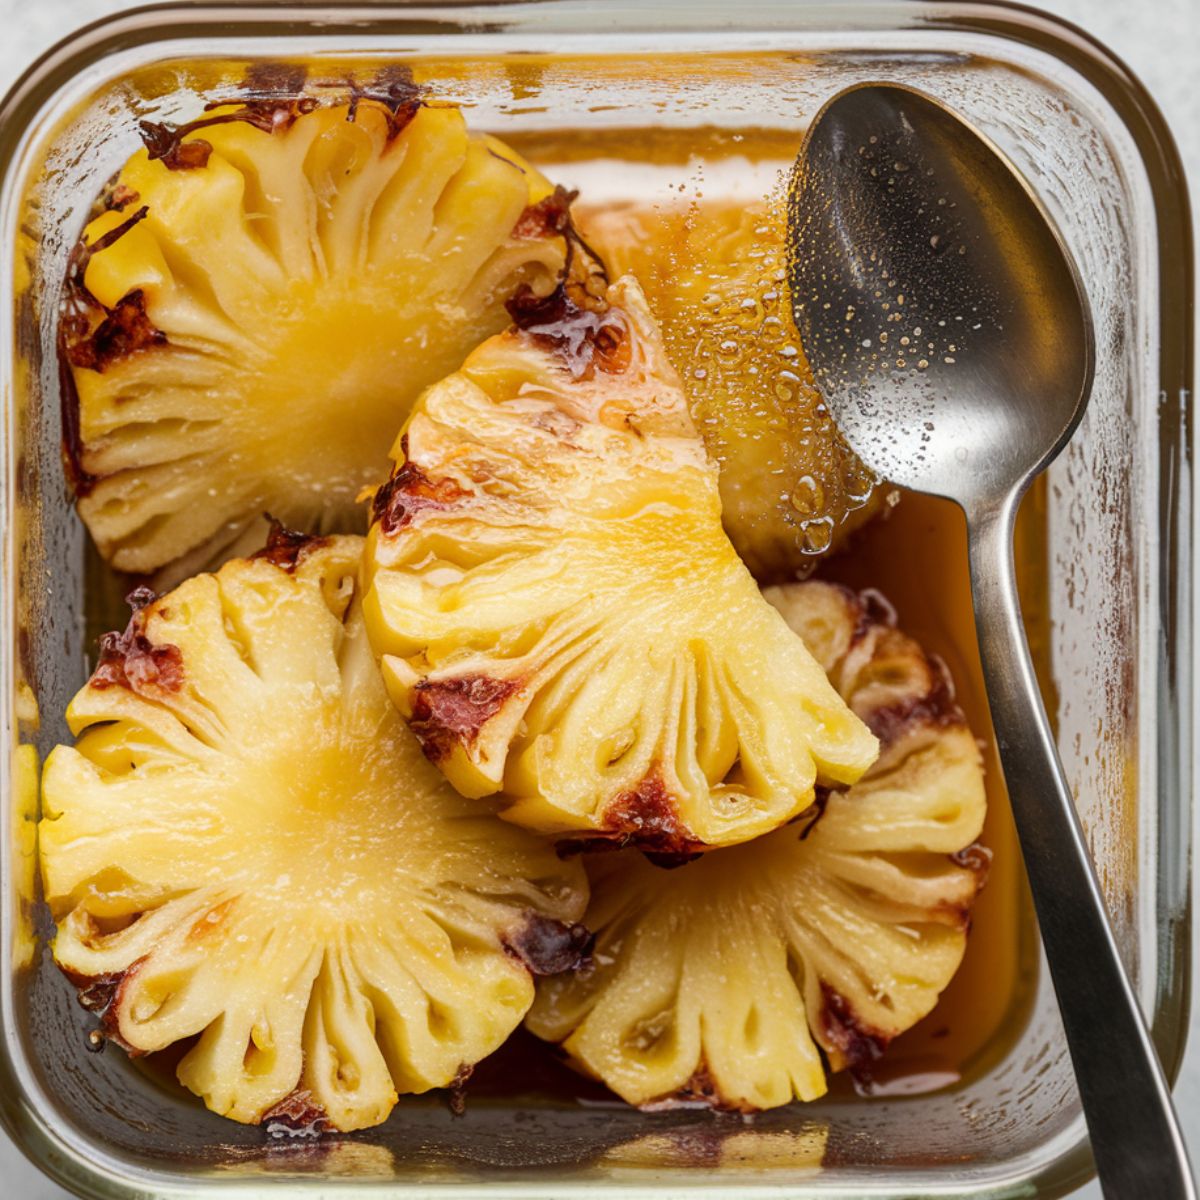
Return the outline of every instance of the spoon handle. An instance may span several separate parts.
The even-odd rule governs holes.
[[[1042,703],[1021,618],[1013,562],[1013,524],[1019,493],[997,506],[968,514],[971,580],[982,665],[1002,766],[1103,1192],[1109,1200],[1195,1200],[1196,1191],[1169,1090],[1109,924],[1107,911]]]

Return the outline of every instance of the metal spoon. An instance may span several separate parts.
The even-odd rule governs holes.
[[[1014,168],[986,138],[935,100],[903,86],[869,83],[838,93],[817,114],[794,167],[789,198],[789,281],[798,331],[822,395],[852,447],[869,467],[889,481],[957,501],[968,521],[971,582],[981,657],[1003,768],[1103,1191],[1117,1200],[1173,1200],[1196,1195],[1167,1084],[1123,966],[1038,691],[1020,614],[1013,565],[1013,522],[1019,500],[1035,476],[1059,453],[1080,420],[1092,385],[1094,352],[1092,322],[1078,274],[1050,218]]]

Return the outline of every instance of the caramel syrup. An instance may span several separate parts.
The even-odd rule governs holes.
[[[900,627],[945,661],[955,682],[957,699],[982,747],[989,810],[981,840],[993,853],[987,885],[977,899],[963,963],[931,1013],[888,1047],[871,1082],[858,1085],[860,1093],[888,1096],[918,1094],[979,1076],[1003,1056],[1027,1020],[1036,974],[1035,924],[991,725],[976,638],[967,567],[966,525],[961,511],[951,502],[913,493],[902,493],[898,505],[866,528],[844,552],[822,563],[816,574],[857,588],[876,587],[896,606]],[[1017,572],[1030,643],[1044,692],[1048,691],[1049,664],[1048,584],[1044,487],[1041,480],[1022,506],[1017,527]],[[831,1080],[831,1090],[845,1095],[853,1083],[844,1075]],[[1053,710],[1052,695],[1046,694],[1048,712]]]

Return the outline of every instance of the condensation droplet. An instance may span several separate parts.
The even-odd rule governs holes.
[[[831,517],[822,517],[815,519],[801,522],[800,526],[802,533],[802,551],[808,554],[822,554],[832,545],[833,529],[833,521]]]
[[[798,481],[789,498],[792,507],[802,516],[809,517],[819,512],[825,503],[825,490],[819,481],[810,474],[805,474]]]

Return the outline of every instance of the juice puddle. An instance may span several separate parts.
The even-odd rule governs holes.
[[[1002,1057],[1027,1020],[1036,975],[1035,924],[1023,874],[1019,848],[991,728],[976,639],[967,568],[965,520],[956,506],[945,500],[904,492],[900,502],[885,518],[865,527],[849,550],[822,563],[816,575],[857,588],[876,587],[896,606],[900,627],[945,661],[956,684],[957,698],[983,750],[988,808],[982,839],[993,855],[988,883],[977,900],[963,963],[933,1011],[890,1046],[878,1067],[868,1093],[883,1096],[917,1094],[980,1075]],[[1049,643],[1043,485],[1041,480],[1020,509],[1017,538],[1017,571],[1030,642],[1041,680],[1049,680],[1047,657]],[[831,1092],[846,1095],[856,1085],[844,1075],[833,1080]]]
[[[1028,1017],[1036,974],[1036,930],[991,729],[976,643],[967,572],[965,525],[959,510],[948,502],[906,493],[895,508],[862,528],[839,554],[819,560],[816,575],[857,588],[878,588],[895,605],[901,627],[946,662],[956,683],[958,699],[983,749],[989,807],[982,839],[993,853],[989,882],[977,902],[964,962],[932,1013],[890,1046],[867,1085],[842,1074],[831,1079],[830,1097],[861,1105],[863,1098],[915,1095],[948,1087],[983,1074],[1007,1053]],[[631,205],[648,213],[691,203],[742,204],[759,202],[778,190],[780,172],[789,166],[801,139],[795,132],[701,128],[505,133],[505,140],[557,181],[579,189],[590,206]],[[604,1088],[576,1074],[549,1048],[519,1030],[503,1048],[479,1066],[467,1087],[468,1102],[513,1107],[620,1103]],[[1022,507],[1017,529],[1017,572],[1034,660],[1051,710],[1044,493],[1040,480]],[[124,587],[92,557],[90,568],[89,632],[118,627],[125,619],[117,599]],[[138,1060],[138,1066],[161,1084],[173,1088],[179,1051]],[[683,374],[692,364],[674,363]]]

